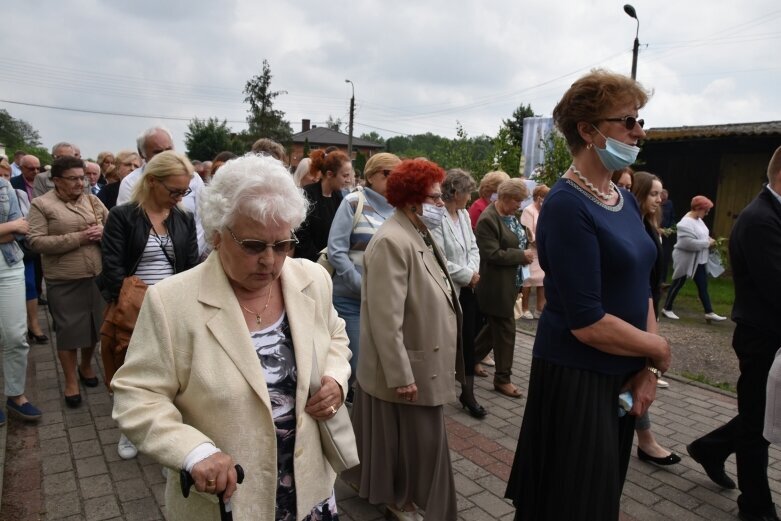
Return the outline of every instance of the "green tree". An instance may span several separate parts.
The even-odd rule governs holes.
[[[563,136],[557,130],[553,130],[548,135],[540,144],[544,152],[544,161],[536,167],[534,177],[539,182],[551,186],[563,175],[572,163],[572,157]]]
[[[5,109],[0,109],[0,141],[9,149],[17,150],[24,146],[30,146],[35,147],[41,145],[40,136],[38,132],[27,122],[23,120],[13,118]]]
[[[289,142],[292,135],[292,129],[289,123],[284,118],[284,112],[273,108],[273,102],[279,95],[288,93],[284,91],[271,91],[271,84],[272,77],[268,61],[264,59],[262,63],[262,72],[246,82],[243,92],[246,96],[244,101],[250,104],[248,112],[247,121],[249,128],[246,132],[247,142],[251,142],[260,137],[270,138],[281,143]]]
[[[244,145],[235,139],[225,119],[221,122],[216,118],[210,118],[203,120],[195,118],[189,122],[185,137],[186,152],[189,158],[204,161],[210,160],[223,151],[231,151],[238,154],[243,153]]]
[[[335,118],[331,115],[329,115],[325,123],[325,126],[330,129],[339,132],[343,124],[342,120],[339,118]]]
[[[353,166],[356,173],[359,173],[362,178],[365,176],[365,166],[368,159],[364,153],[357,151],[355,160],[353,162]]]
[[[493,140],[493,159],[492,164],[493,168],[505,171],[512,177],[520,175],[520,169],[521,147],[516,144],[511,132],[510,128],[505,122],[501,126],[497,135]]]
[[[503,120],[503,125],[507,127],[514,143],[518,148],[522,147],[523,139],[523,119],[527,117],[531,117],[535,115],[529,103],[528,105],[521,104],[513,113],[511,119]]]
[[[307,137],[304,142],[303,149],[303,156],[305,157],[309,157],[311,150],[311,146]]]
[[[359,136],[359,139],[361,139],[375,143],[380,144],[385,144],[385,139],[375,131],[372,131],[368,133],[364,133]]]

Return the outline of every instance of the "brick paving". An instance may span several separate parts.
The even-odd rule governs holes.
[[[139,521],[164,519],[164,481],[160,466],[146,456],[123,462],[116,453],[119,432],[111,417],[111,401],[103,385],[93,389],[82,388],[83,404],[79,409],[67,409],[61,397],[62,377],[53,344],[31,347],[27,396],[46,413],[40,424],[26,424],[10,419],[0,434],[0,444],[5,438],[5,460],[0,445],[0,462],[4,462],[1,520],[16,521],[49,520],[116,520]],[[684,454],[686,443],[733,417],[737,407],[734,396],[673,378],[669,389],[661,390],[651,411],[655,434],[660,443],[682,455],[682,463],[664,470],[632,457],[622,500],[622,521],[681,520],[737,520],[736,491],[723,491],[709,481],[699,465]],[[483,421],[472,418],[453,403],[445,407],[448,436],[458,496],[459,521],[513,520],[513,506],[503,498],[523,414],[524,400],[510,399],[493,391],[490,378],[477,378],[476,395],[490,413]],[[367,504],[344,482],[337,481],[336,489],[341,518],[345,521],[372,521],[386,518],[383,508]],[[533,337],[518,333],[514,366],[514,383],[526,391]],[[771,445],[769,474],[776,503],[781,495],[781,451]],[[734,456],[727,461],[727,472],[735,479]],[[48,323],[44,308],[41,312],[42,325]]]

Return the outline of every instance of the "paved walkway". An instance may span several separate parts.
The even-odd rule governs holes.
[[[66,408],[61,396],[63,381],[53,344],[31,347],[28,384],[30,399],[46,413],[39,425],[25,425],[11,419],[0,431],[0,443],[7,434],[1,519],[11,521],[46,520],[118,520],[135,521],[164,519],[164,480],[159,466],[143,454],[131,461],[122,461],[115,452],[119,432],[111,418],[111,402],[105,388],[82,389],[84,403],[76,410]],[[477,379],[479,401],[490,410],[485,420],[475,420],[453,404],[445,408],[458,497],[459,521],[513,520],[513,509],[503,495],[521,424],[524,401],[507,398],[493,391],[489,379]],[[623,521],[678,520],[736,520],[736,491],[723,491],[709,481],[697,463],[684,456],[682,463],[665,470],[632,458],[622,501]],[[736,410],[735,397],[673,379],[669,389],[659,391],[659,398],[652,408],[654,431],[661,444],[683,455],[688,442],[731,418]],[[336,482],[342,521],[369,521],[383,519],[383,509],[368,504],[343,483]],[[516,384],[526,390],[533,337],[518,334],[514,367]],[[771,446],[769,475],[777,504],[781,498],[781,451]],[[727,461],[728,472],[735,478],[734,457]],[[45,311],[41,311],[42,324],[46,324]]]

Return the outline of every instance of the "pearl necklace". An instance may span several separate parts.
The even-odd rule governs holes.
[[[245,306],[239,302],[241,308],[245,311],[251,314],[255,314],[256,323],[259,328],[262,322],[262,316],[266,311],[269,305],[272,292],[273,288],[269,288],[268,297],[263,310],[259,313]]]
[[[606,201],[608,201],[611,197],[613,192],[617,191],[616,187],[612,181],[610,183],[609,191],[606,193],[601,192],[598,188],[585,177],[573,164],[569,167],[573,172],[584,185],[597,196]]]

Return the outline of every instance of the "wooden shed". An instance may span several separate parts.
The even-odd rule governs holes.
[[[691,198],[696,195],[704,195],[714,202],[714,210],[704,219],[714,237],[729,237],[734,221],[739,213],[758,193],[767,180],[766,173],[768,163],[773,153],[781,144],[781,121],[701,126],[688,126],[649,129],[639,157],[639,169],[648,171],[660,177],[674,204],[676,222],[689,210]]]

